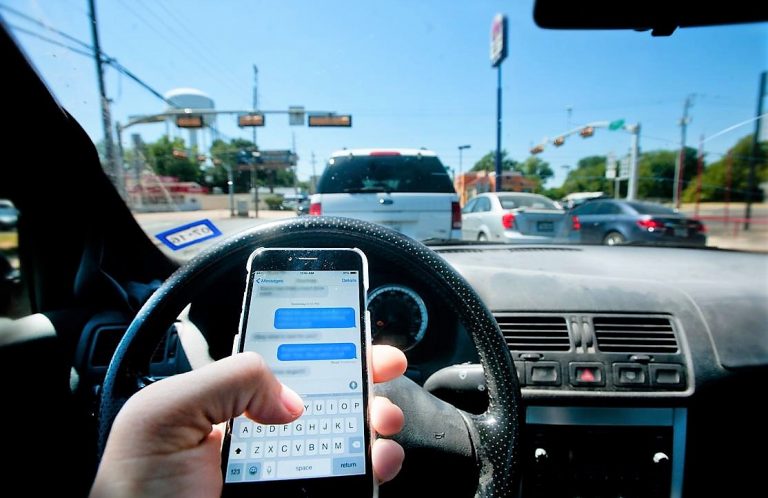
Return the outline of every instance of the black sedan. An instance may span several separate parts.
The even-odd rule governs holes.
[[[603,199],[585,202],[570,212],[570,222],[565,224],[565,238],[572,243],[614,245],[632,243],[632,244],[706,246],[706,227],[699,221],[687,218],[673,209],[654,203]]]

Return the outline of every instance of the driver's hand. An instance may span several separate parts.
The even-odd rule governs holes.
[[[147,387],[131,397],[116,417],[90,496],[128,497],[141,496],[186,496],[212,497],[221,495],[222,485],[220,449],[223,435],[223,425],[217,425],[243,413],[254,420],[266,424],[287,423],[299,417],[304,409],[299,396],[276,379],[260,356],[254,353],[241,353],[190,372],[168,378]],[[372,448],[374,474],[381,483],[391,479],[399,472],[404,456],[403,449],[394,441],[378,438]],[[373,346],[373,376],[375,382],[386,382],[403,374],[407,364],[402,352],[390,346]],[[375,397],[371,407],[371,422],[376,432],[384,436],[393,435],[402,429],[404,418],[401,409],[383,397]]]

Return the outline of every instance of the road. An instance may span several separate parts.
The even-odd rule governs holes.
[[[291,211],[279,211],[259,210],[259,218],[232,217],[228,209],[218,210],[171,212],[149,213],[135,213],[135,217],[144,231],[154,243],[168,252],[182,259],[189,259],[207,247],[216,243],[227,237],[249,228],[273,221],[294,217],[295,213]],[[195,245],[179,250],[174,253],[163,245],[155,236],[159,233],[176,227],[203,219],[209,219],[222,232],[222,236],[207,240]]]
[[[744,203],[732,203],[726,207],[723,203],[701,204],[698,215],[703,218],[708,230],[708,246],[730,249],[764,252],[768,252],[768,203],[754,204],[753,209],[753,224],[749,231],[743,231],[743,224],[732,220],[744,218]],[[174,255],[184,259],[188,259],[207,247],[231,235],[254,226],[273,221],[294,217],[293,211],[278,211],[260,210],[258,218],[231,217],[229,210],[218,210],[153,213],[139,213],[135,215],[140,225],[153,241],[168,252],[172,252],[160,243],[155,235],[171,228],[202,219],[210,219],[224,235],[178,251]],[[694,204],[681,205],[681,212],[693,217],[695,210]],[[729,222],[724,221],[726,216],[730,217]]]

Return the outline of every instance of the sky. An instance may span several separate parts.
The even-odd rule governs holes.
[[[533,0],[403,0],[387,1],[283,0],[213,1],[191,0],[96,0],[101,49],[161,93],[180,87],[194,87],[211,96],[217,109],[252,109],[254,81],[253,66],[258,66],[258,105],[262,110],[285,110],[291,106],[353,115],[352,128],[314,128],[290,126],[286,115],[267,115],[265,127],[258,129],[257,141],[261,149],[295,149],[299,156],[298,174],[302,180],[321,173],[329,153],[345,147],[424,147],[435,151],[446,165],[459,171],[459,145],[472,146],[462,154],[464,172],[496,145],[496,71],[489,61],[491,20],[497,12],[509,18],[508,57],[502,64],[502,145],[516,161],[526,160],[532,146],[581,124],[620,119],[641,125],[640,147],[643,151],[679,148],[681,111],[686,97],[693,94],[687,143],[696,147],[698,140],[755,116],[760,72],[768,69],[768,23],[677,30],[671,37],[654,38],[646,31],[555,31],[538,28],[532,19]],[[103,138],[94,60],[15,30],[15,35],[60,102],[73,114],[95,142]],[[551,165],[556,175],[546,186],[557,186],[582,157],[612,153],[620,157],[628,152],[630,137],[626,132],[598,129],[592,138],[570,137],[562,147],[547,146],[540,157]],[[0,6],[10,7],[89,44],[91,40],[86,0],[0,0]],[[130,116],[160,113],[168,106],[126,77],[108,68],[105,81],[114,120],[125,123]],[[706,142],[707,161],[717,160],[732,144],[755,129],[752,123]],[[0,11],[7,24],[70,43],[4,8]],[[235,116],[219,116],[216,124],[223,137],[252,138],[252,129],[238,129]],[[166,125],[133,126],[123,139],[128,148],[131,133],[140,133],[145,142],[154,140],[166,132]],[[187,135],[171,127],[171,134]]]

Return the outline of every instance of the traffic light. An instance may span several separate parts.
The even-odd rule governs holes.
[[[559,147],[563,145],[565,141],[565,137],[563,136],[558,136],[560,137],[556,137],[553,141],[553,145]]]
[[[265,122],[264,114],[258,113],[254,113],[250,114],[246,114],[238,116],[238,127],[257,127],[264,126]]]
[[[352,115],[339,115],[331,114],[329,115],[323,114],[308,115],[308,126],[313,127],[352,127]]]
[[[530,149],[530,153],[533,155],[538,154],[544,151],[544,149],[543,145],[537,145]]]
[[[579,133],[582,138],[587,138],[593,136],[594,132],[594,128],[591,126],[585,126]]]
[[[200,115],[180,115],[176,117],[176,125],[180,128],[201,128],[204,126],[203,117]]]

